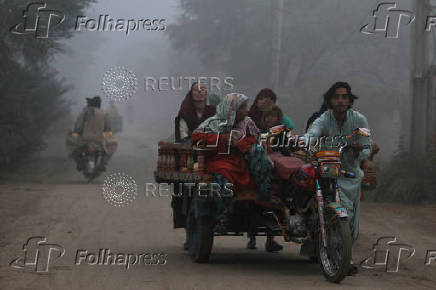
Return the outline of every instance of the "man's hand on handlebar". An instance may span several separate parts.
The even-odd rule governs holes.
[[[359,141],[355,141],[350,145],[353,151],[354,157],[357,158],[360,153],[364,148],[364,147]]]

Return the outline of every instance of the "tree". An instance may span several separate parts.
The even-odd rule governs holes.
[[[10,33],[9,28],[16,24],[23,22],[23,11],[29,3],[23,0],[13,1],[2,0],[0,4],[0,60],[2,67],[0,74],[0,171],[9,168],[13,165],[17,165],[33,153],[44,148],[43,137],[48,128],[61,117],[69,113],[68,103],[63,99],[63,95],[67,92],[70,87],[65,85],[65,81],[57,78],[57,73],[49,66],[55,55],[64,51],[62,40],[73,37],[75,16],[83,14],[84,9],[96,0],[70,0],[61,2],[52,0],[46,2],[48,8],[61,11],[66,15],[65,22],[57,27],[58,38],[36,39],[34,35],[17,35]]]
[[[296,122],[297,127],[303,128],[308,116],[321,105],[321,97],[324,92],[333,82],[341,80],[348,81],[361,97],[358,104],[371,117],[400,109],[400,102],[395,101],[407,97],[408,81],[407,37],[391,40],[386,39],[381,35],[368,36],[359,32],[359,27],[372,20],[372,13],[375,8],[374,1],[331,1],[321,3],[315,0],[284,1],[279,74],[279,104]],[[191,52],[208,71],[222,73],[235,78],[236,87],[249,95],[254,95],[263,87],[271,87],[273,15],[273,1],[261,0],[200,0],[179,0],[182,12],[176,22],[168,27],[169,38],[175,50]],[[376,106],[369,99],[376,96],[380,106]]]

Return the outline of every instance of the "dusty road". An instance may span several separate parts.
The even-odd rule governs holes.
[[[121,169],[136,178],[138,185],[138,198],[127,208],[116,208],[105,202],[101,193],[101,178],[93,184],[84,184],[80,175],[74,172],[72,164],[66,160],[54,173],[46,168],[43,174],[32,174],[33,168],[28,168],[29,177],[25,179],[26,173],[14,179],[9,175],[10,182],[0,185],[0,289],[193,289],[388,289],[436,289],[436,260],[430,265],[425,266],[426,250],[436,250],[436,206],[419,207],[397,206],[385,204],[363,203],[362,208],[361,234],[356,249],[357,262],[370,255],[373,243],[381,236],[396,236],[400,243],[410,244],[417,250],[412,258],[401,260],[398,273],[387,273],[382,269],[360,269],[359,275],[346,278],[341,285],[331,284],[324,279],[317,265],[309,263],[307,259],[298,255],[299,247],[295,244],[286,244],[278,239],[286,247],[282,253],[268,254],[263,249],[264,239],[258,238],[258,250],[246,250],[246,237],[221,237],[216,239],[210,264],[193,264],[182,247],[184,236],[183,230],[172,230],[169,198],[145,197],[142,184],[152,181],[151,170],[142,166],[140,162],[154,162],[151,152],[140,160],[121,155],[114,159],[108,173]],[[24,270],[10,267],[9,262],[23,255],[22,245],[32,236],[45,236],[48,243],[59,245],[65,249],[65,255],[59,259],[51,258],[48,273],[35,273],[30,265]],[[132,265],[128,270],[122,265],[101,265],[75,264],[77,250],[86,250],[97,255],[100,249],[109,249],[113,253],[163,253],[167,256],[165,265]]]

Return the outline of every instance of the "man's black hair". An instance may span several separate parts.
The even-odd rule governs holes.
[[[352,93],[352,91],[350,85],[346,82],[335,82],[323,96],[324,98],[324,105],[325,103],[329,109],[331,106],[330,101],[334,96],[337,88],[345,88],[347,91],[348,97],[349,95],[350,104],[349,108],[351,108],[354,103],[354,100],[358,99],[358,97]]]
[[[328,108],[326,104],[325,105],[325,101],[320,108],[320,110],[312,114],[312,115],[308,120],[306,126],[305,132],[307,132],[311,124],[324,113],[324,112],[328,110]]]
[[[98,96],[93,97],[95,98],[86,98],[87,102],[87,105],[90,107],[95,107],[100,108],[101,104],[101,98]]]

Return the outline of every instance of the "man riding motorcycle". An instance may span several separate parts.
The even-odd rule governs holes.
[[[367,120],[365,116],[352,108],[354,101],[357,97],[351,92],[351,88],[349,84],[344,82],[336,82],[324,95],[324,101],[327,110],[319,117],[315,120],[305,136],[312,137],[330,136],[328,137],[343,136],[350,135],[355,128],[369,128]],[[354,244],[358,237],[359,231],[360,200],[361,192],[361,183],[363,176],[363,172],[360,167],[361,162],[369,157],[371,150],[370,141],[369,137],[356,136],[357,140],[352,140],[351,149],[343,154],[342,161],[342,165],[345,170],[352,172],[357,176],[353,179],[342,177],[338,179],[338,183],[340,191],[340,198],[350,217],[351,232]],[[357,273],[357,267],[353,265],[350,269],[350,275]],[[303,245],[302,254],[306,251]]]
[[[80,136],[78,145],[71,155],[76,162],[78,171],[82,171],[85,167],[85,163],[82,157],[83,147],[89,144],[93,144],[97,150],[104,153],[102,156],[99,166],[99,170],[104,171],[106,170],[106,165],[111,156],[106,149],[103,133],[111,131],[110,121],[107,114],[106,114],[100,109],[101,103],[101,99],[98,95],[93,98],[87,98],[87,107],[85,107],[76,120],[74,128],[74,132]]]

